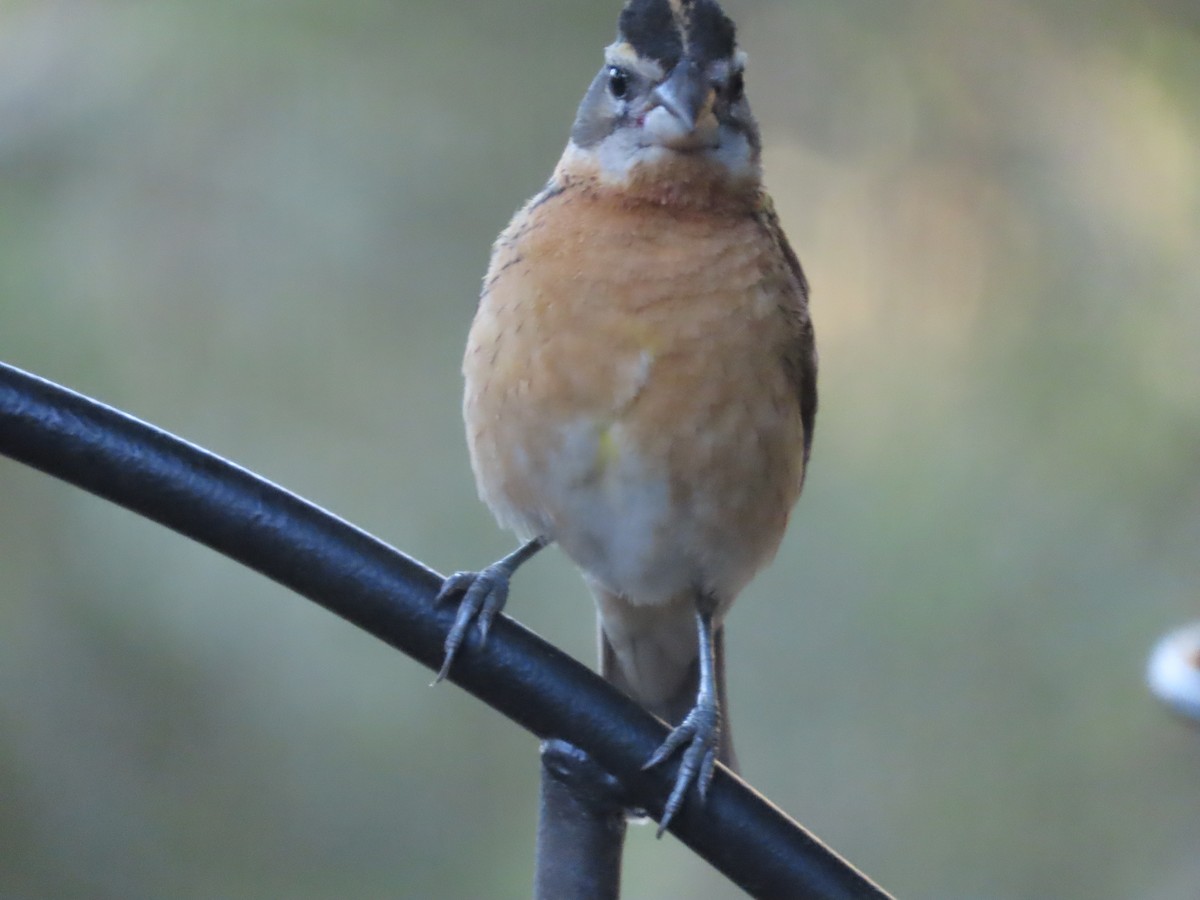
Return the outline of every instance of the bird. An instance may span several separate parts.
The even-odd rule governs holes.
[[[516,550],[482,570],[458,572],[446,578],[437,599],[459,603],[438,680],[444,678],[473,624],[484,641],[517,569],[544,547],[555,543],[582,572],[597,609],[601,675],[672,727],[644,767],[650,768],[681,752],[680,766],[658,823],[660,837],[694,788],[703,805],[717,758],[734,767],[724,676],[724,619],[739,592],[775,555],[805,480],[817,406],[817,359],[806,278],[761,180],[761,135],[745,94],[746,54],[737,45],[736,26],[715,0],[628,0],[619,13],[617,34],[578,109],[565,149],[546,186],[519,210],[495,242],[465,351],[463,412],[471,464],[480,496],[498,522],[524,541]]]

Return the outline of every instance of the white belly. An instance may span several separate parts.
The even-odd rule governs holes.
[[[672,473],[648,464],[620,422],[605,428],[591,421],[579,420],[561,427],[553,447],[515,453],[520,482],[537,485],[537,503],[516,507],[504,491],[482,495],[501,523],[527,537],[538,535],[552,539],[592,580],[635,605],[661,605],[703,592],[730,602],[763,562],[764,548],[748,544],[744,536],[736,533],[737,523],[722,521],[722,510],[696,502],[697,491],[686,500],[674,495]],[[725,540],[713,540],[714,531],[724,528],[730,532]]]

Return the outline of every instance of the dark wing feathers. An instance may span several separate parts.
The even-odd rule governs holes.
[[[797,285],[800,298],[788,310],[794,320],[795,335],[785,355],[784,363],[793,384],[799,405],[804,434],[804,457],[806,465],[811,449],[818,401],[817,386],[817,354],[812,323],[808,309],[809,285],[798,258],[785,236],[770,198],[764,192],[759,209],[760,221],[784,257]]]

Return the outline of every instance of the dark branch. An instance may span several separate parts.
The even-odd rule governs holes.
[[[432,605],[442,576],[353,526],[240,467],[118,411],[19,370],[0,363],[0,452],[178,531],[302,594],[436,671],[455,610]],[[658,813],[676,776],[674,764],[643,772],[641,766],[666,735],[662,724],[583,666],[507,617],[499,617],[482,652],[472,633],[449,678],[540,738],[559,738],[579,747],[620,780],[632,801]],[[752,896],[800,898],[881,898],[887,895],[727,770],[720,769],[702,809],[689,800],[669,830]]]

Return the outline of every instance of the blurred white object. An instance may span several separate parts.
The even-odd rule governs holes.
[[[1200,621],[1169,633],[1158,642],[1150,657],[1147,669],[1147,680],[1150,688],[1157,697],[1175,711],[1192,719],[1200,720]]]

